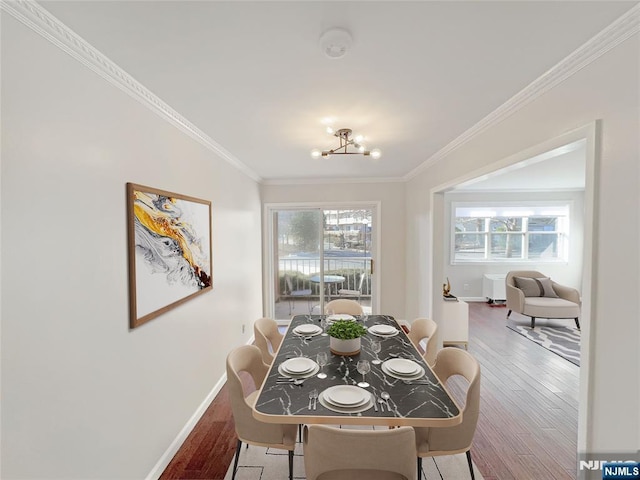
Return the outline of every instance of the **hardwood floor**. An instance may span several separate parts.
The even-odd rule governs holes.
[[[501,307],[492,307],[484,303],[471,303],[469,308],[470,320],[470,335],[469,350],[482,365],[481,404],[480,415],[472,449],[473,459],[486,480],[554,480],[575,479],[577,474],[576,452],[579,378],[580,368],[505,327],[506,310]],[[236,441],[228,396],[223,388],[161,476],[161,480],[223,479],[234,454]],[[456,398],[462,392],[454,382],[452,389]]]

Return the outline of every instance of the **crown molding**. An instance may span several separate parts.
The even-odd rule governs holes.
[[[487,129],[501,122],[523,107],[541,96],[585,67],[615,47],[640,31],[640,4],[637,4],[603,30],[566,57],[492,112],[403,177],[404,181],[409,181],[430,167],[446,158],[450,153],[462,146]]]
[[[0,10],[6,12],[74,58],[109,82],[123,91],[161,117],[219,156],[224,160],[258,183],[263,182],[261,177],[227,150],[163,101],[125,71],[51,14],[33,0],[0,0]]]
[[[315,185],[338,184],[365,184],[388,183],[405,183],[404,177],[359,177],[355,178],[343,177],[292,177],[290,178],[279,178],[263,179],[262,184],[266,186],[273,186],[277,185],[281,186],[294,185]]]

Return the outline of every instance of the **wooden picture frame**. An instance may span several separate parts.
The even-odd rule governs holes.
[[[127,183],[127,215],[129,280],[130,328],[135,328],[193,298],[212,289],[211,220],[211,202],[142,185]]]

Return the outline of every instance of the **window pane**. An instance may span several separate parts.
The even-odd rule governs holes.
[[[506,217],[496,217],[491,219],[490,226],[491,232],[504,232],[511,231],[518,232],[522,231],[522,218]]]
[[[522,244],[523,234],[519,233],[496,233],[491,235],[491,258],[522,258],[523,251],[522,250]]]
[[[455,232],[485,232],[485,218],[461,217],[456,217]]]
[[[557,222],[558,224],[558,217],[533,217],[529,219],[528,226],[528,230],[532,232],[535,231],[544,231],[551,232],[558,231]]]
[[[559,234],[537,234],[531,233],[529,236],[529,258],[558,258]]]
[[[485,234],[457,234],[455,236],[455,260],[480,260],[485,258]]]

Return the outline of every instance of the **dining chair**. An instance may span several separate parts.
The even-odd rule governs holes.
[[[254,322],[254,336],[256,346],[261,350],[263,362],[269,365],[273,362],[275,352],[279,349],[284,336],[279,331],[277,322],[275,320],[268,318],[260,318]]]
[[[323,425],[307,425],[304,429],[303,440],[304,462],[307,480],[346,480],[357,479],[378,480],[415,480],[415,435],[412,427],[401,427],[393,429],[373,430],[344,429]]]
[[[418,350],[422,351],[422,347],[421,343],[426,337],[426,346],[423,355],[424,360],[432,367],[435,363],[437,351],[436,336],[437,336],[438,326],[432,319],[424,318],[417,318],[410,325],[410,329],[408,335],[409,338]]]
[[[417,471],[420,472],[422,468],[422,457],[428,457],[466,453],[471,479],[475,480],[470,450],[479,414],[480,390],[480,366],[477,360],[465,350],[453,347],[442,348],[438,353],[433,371],[444,384],[452,375],[461,375],[467,380],[468,384],[464,406],[461,411],[463,418],[462,423],[452,427],[415,427],[415,431],[418,460]]]
[[[285,293],[288,297],[289,303],[289,315],[291,315],[294,307],[294,297],[302,298],[306,298],[309,311],[310,315],[312,307],[311,304],[312,289],[294,289],[292,282],[291,277],[285,274],[285,287],[286,285]]]
[[[338,299],[328,302],[325,306],[325,314],[342,314],[359,315],[363,315],[363,309],[361,305],[357,302],[353,300],[345,299]]]
[[[359,302],[362,295],[363,288],[365,280],[367,276],[367,272],[362,272],[359,280],[357,289],[338,289],[338,295],[342,297],[354,297]]]
[[[232,475],[232,480],[235,478],[242,443],[265,447],[287,450],[289,462],[289,480],[293,480],[293,457],[297,428],[296,424],[280,424],[264,423],[255,419],[252,414],[252,408],[257,398],[259,390],[246,394],[240,375],[244,372],[250,375],[256,387],[260,387],[269,369],[268,365],[263,362],[260,350],[255,345],[245,345],[235,349],[229,353],[226,360],[227,384],[236,432],[238,439]]]

